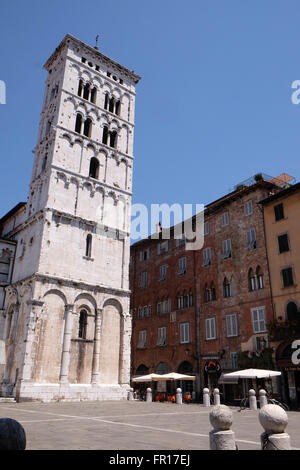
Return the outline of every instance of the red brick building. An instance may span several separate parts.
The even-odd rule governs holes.
[[[204,246],[198,251],[185,250],[185,243],[174,239],[171,232],[171,240],[164,240],[162,231],[159,241],[150,237],[131,245],[130,286],[132,292],[131,307],[133,318],[132,353],[132,375],[155,372],[160,373],[173,371],[197,375],[196,383],[189,382],[181,385],[200,394],[204,385],[212,389],[222,382],[221,373],[239,368],[259,366],[272,369],[266,325],[273,318],[262,209],[258,202],[280,189],[277,181],[257,176],[237,186],[234,191],[206,206],[204,214]],[[233,399],[238,392],[234,386],[224,384],[223,389],[229,399]]]

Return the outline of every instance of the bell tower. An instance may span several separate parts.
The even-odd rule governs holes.
[[[5,308],[11,310],[11,304],[18,304],[18,318],[14,323],[13,341],[10,336],[10,357],[15,357],[6,367],[4,387],[10,388],[18,399],[38,398],[50,400],[55,397],[97,399],[120,399],[126,396],[130,378],[130,353],[131,319],[129,312],[129,284],[128,279],[132,185],[135,87],[140,79],[138,75],[99,52],[98,47],[91,47],[68,34],[43,66],[48,71],[29,192],[22,226],[5,234],[18,242],[14,272]],[[22,241],[22,252],[18,251]]]

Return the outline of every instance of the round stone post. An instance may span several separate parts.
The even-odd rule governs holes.
[[[259,420],[265,432],[261,434],[261,446],[262,450],[291,450],[290,437],[285,431],[286,427],[288,423],[288,417],[286,412],[280,406],[272,404],[266,404],[259,412]]]
[[[213,429],[209,434],[210,446],[210,450],[236,450],[235,435],[231,428],[233,420],[232,413],[229,407],[225,405],[218,405],[213,407],[209,415],[210,422],[213,428]]]
[[[206,407],[210,407],[210,401],[209,390],[208,388],[204,388],[203,391],[203,405]]]
[[[0,418],[0,450],[25,450],[26,446],[26,436],[25,431],[21,424],[17,421],[13,419],[7,418]]]
[[[267,392],[263,389],[262,388],[259,392],[259,397],[260,409],[264,408],[262,407],[268,404],[266,393]]]
[[[250,410],[257,410],[257,403],[255,390],[251,389],[249,391],[249,406]]]
[[[176,404],[182,404],[182,392],[181,388],[177,388],[176,391]]]
[[[152,402],[152,392],[151,388],[147,388],[146,398],[146,402]]]
[[[134,400],[134,397],[133,388],[130,388],[128,394],[128,400],[130,401]]]
[[[215,406],[220,405],[220,393],[218,388],[216,388],[216,390],[215,388],[213,392],[214,396],[214,404]]]

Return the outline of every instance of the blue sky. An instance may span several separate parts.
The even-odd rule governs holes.
[[[231,190],[234,185],[261,171],[274,176],[284,172],[294,175],[299,182],[300,105],[291,104],[292,81],[300,79],[299,28],[300,3],[296,0],[188,0],[184,2],[176,0],[133,0],[108,2],[101,0],[52,0],[48,3],[44,0],[0,2],[0,79],[5,81],[7,89],[7,105],[0,105],[0,150],[1,160],[0,217],[20,201],[26,201],[33,157],[32,150],[35,146],[46,75],[42,65],[68,32],[93,46],[96,35],[100,35],[99,48],[101,52],[141,75],[143,80],[137,85],[133,202],[149,205],[153,203],[184,204],[209,203]]]

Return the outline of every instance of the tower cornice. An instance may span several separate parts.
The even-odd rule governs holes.
[[[64,47],[73,43],[73,45],[78,46],[84,51],[88,53],[97,60],[104,64],[109,66],[121,73],[136,84],[138,83],[141,77],[134,72],[121,65],[103,54],[94,48],[88,45],[68,33],[44,65],[44,68],[48,71],[51,66],[58,56]]]

